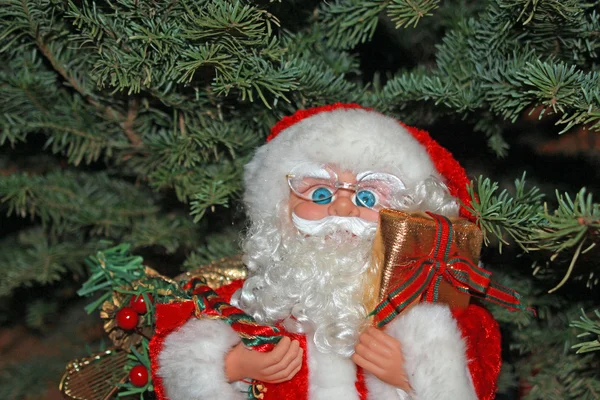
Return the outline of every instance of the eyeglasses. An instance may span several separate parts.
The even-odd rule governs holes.
[[[286,177],[290,189],[300,198],[311,201],[317,204],[328,204],[332,202],[339,189],[355,191],[352,200],[355,205],[375,210],[390,207],[391,202],[398,199],[405,190],[405,185],[397,176],[386,173],[368,171],[358,174],[356,183],[341,182],[334,170],[327,166],[321,166],[313,164],[299,164]]]

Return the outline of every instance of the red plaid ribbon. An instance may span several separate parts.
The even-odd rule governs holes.
[[[206,280],[195,278],[184,284],[183,289],[190,293],[195,305],[196,313],[196,317],[200,317],[204,316],[209,318],[220,319],[227,323],[237,332],[245,346],[250,347],[260,352],[270,351],[274,346],[282,337],[278,328],[271,326],[259,325],[254,318],[228,303],[206,284]]]
[[[438,302],[438,293],[440,282],[444,279],[451,283],[455,288],[461,291],[505,307],[512,311],[525,310],[519,294],[515,290],[490,282],[491,272],[484,269],[474,264],[468,259],[457,256],[456,246],[453,242],[453,227],[451,222],[447,217],[427,212],[436,221],[436,239],[435,246],[428,255],[414,260],[406,268],[414,271],[406,281],[391,291],[375,309],[371,314],[377,317],[377,326],[382,327],[391,321],[409,305],[422,295],[421,301]]]

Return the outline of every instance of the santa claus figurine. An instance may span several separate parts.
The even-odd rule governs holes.
[[[171,400],[248,399],[248,385],[259,382],[260,396],[266,400],[399,400],[488,400],[494,398],[500,365],[500,337],[497,323],[484,308],[471,304],[466,309],[454,310],[447,305],[421,302],[404,311],[383,329],[370,326],[363,300],[365,279],[380,209],[391,208],[412,211],[427,211],[451,217],[469,217],[458,201],[468,203],[466,173],[449,153],[422,131],[406,126],[392,118],[354,104],[337,104],[300,111],[275,125],[267,143],[258,150],[245,169],[245,202],[250,224],[243,246],[248,278],[219,289],[218,293],[262,324],[278,326],[285,337],[269,352],[255,351],[244,346],[236,332],[221,320],[190,318],[174,328],[160,329],[163,312],[158,314],[158,332],[152,344],[153,376],[158,397]]]

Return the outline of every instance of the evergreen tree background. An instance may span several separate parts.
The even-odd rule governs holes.
[[[362,103],[424,129],[453,152],[475,180],[473,187],[480,201],[474,211],[488,239],[482,258],[498,279],[522,292],[537,309],[537,316],[492,310],[502,323],[506,350],[500,390],[506,398],[547,399],[600,399],[599,359],[600,316],[596,315],[600,249],[600,206],[591,196],[600,186],[600,77],[599,72],[600,27],[598,3],[572,0],[445,0],[229,1],[175,0],[0,0],[0,324],[0,398],[51,398],[67,359],[85,355],[85,341],[102,347],[99,318],[82,319],[75,292],[87,275],[83,259],[109,243],[129,242],[156,269],[170,276],[237,251],[245,220],[240,203],[242,167],[278,119],[299,109],[338,101]],[[29,354],[12,351],[25,343]],[[45,354],[48,347],[61,350]]]

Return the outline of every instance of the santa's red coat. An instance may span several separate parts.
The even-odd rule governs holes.
[[[392,320],[388,334],[395,331],[406,355],[409,380],[416,393],[405,396],[372,376],[365,376],[360,368],[353,367],[352,378],[344,382],[344,368],[348,367],[349,360],[334,360],[331,356],[320,354],[303,334],[283,333],[299,341],[304,351],[303,366],[291,381],[278,384],[266,384],[267,390],[264,394],[264,400],[310,400],[324,398],[349,398],[346,393],[354,392],[353,397],[360,400],[375,399],[379,400],[394,399],[438,400],[455,399],[456,393],[474,393],[469,398],[492,400],[495,396],[501,362],[500,347],[500,334],[498,325],[488,311],[477,305],[470,305],[467,309],[446,311],[446,306],[420,304],[402,327],[399,320],[398,328],[394,328]],[[153,381],[158,400],[225,399],[244,399],[242,383],[236,389],[226,382],[224,371],[224,355],[238,340],[230,327],[219,321],[195,321],[193,302],[156,305],[156,332],[150,344]],[[242,280],[217,289],[218,294],[228,301],[235,290],[241,288]],[[336,383],[336,379],[340,380],[340,389],[326,387],[329,381]],[[333,371],[321,368],[318,373],[309,370],[309,365],[317,370],[320,362]],[[445,335],[448,328],[448,337],[426,339],[428,335]],[[429,339],[431,344],[418,345]],[[328,391],[331,395],[319,395]]]

